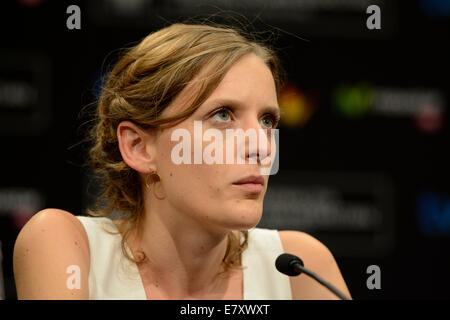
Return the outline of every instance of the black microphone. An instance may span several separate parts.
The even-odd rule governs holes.
[[[276,260],[275,265],[278,271],[286,275],[291,276],[295,276],[299,275],[303,272],[327,288],[342,300],[349,300],[349,298],[342,294],[338,289],[328,282],[324,280],[319,276],[311,271],[305,268],[302,260],[298,257],[294,255],[286,253],[282,253]]]

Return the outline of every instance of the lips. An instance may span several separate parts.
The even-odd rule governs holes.
[[[233,183],[234,184],[249,184],[249,183],[253,184],[257,184],[264,185],[264,178],[261,176],[257,176],[251,175],[253,176],[249,176],[242,179]]]
[[[239,188],[243,191],[249,193],[256,194],[260,193],[263,189],[264,183],[264,178],[261,176],[249,176],[233,183],[233,185],[234,185]]]

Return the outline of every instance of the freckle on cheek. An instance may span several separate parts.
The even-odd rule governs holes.
[[[170,176],[172,176],[172,173],[170,173]]]

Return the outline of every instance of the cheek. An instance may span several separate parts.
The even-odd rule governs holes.
[[[194,165],[186,166],[185,170],[186,170],[185,176],[190,177],[188,182],[192,182],[191,183],[189,188],[198,193],[202,197],[206,199],[214,198],[215,199],[219,198],[223,195],[224,191],[224,173],[220,170],[219,165],[196,164],[198,165]]]
[[[223,198],[225,191],[224,180],[225,182],[224,173],[214,165],[196,164],[187,165],[183,164],[177,165],[170,161],[169,161],[163,165],[164,179],[163,185],[167,196],[172,199],[179,198],[176,200],[203,203],[212,200],[217,200]]]
[[[180,201],[199,201],[203,202],[211,200],[218,200],[222,199],[226,196],[226,192],[227,170],[228,165],[222,164],[213,164],[209,165],[204,162],[200,164],[194,164],[195,140],[198,136],[194,135],[194,129],[189,127],[184,127],[191,133],[191,145],[190,156],[191,164],[177,164],[172,159],[172,150],[179,150],[180,140],[172,141],[171,137],[173,130],[166,132],[162,135],[158,146],[157,164],[164,180],[163,184],[167,196],[174,200],[175,196]],[[202,142],[202,153],[210,142]],[[177,154],[182,156],[182,152]]]

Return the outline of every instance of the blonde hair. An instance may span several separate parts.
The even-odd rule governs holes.
[[[273,50],[256,40],[250,40],[233,28],[214,25],[183,24],[177,23],[150,34],[139,43],[124,52],[109,74],[98,101],[93,126],[89,132],[89,139],[92,143],[89,153],[89,163],[97,177],[103,190],[93,207],[88,209],[88,214],[95,216],[108,216],[117,210],[128,214],[118,231],[122,234],[122,251],[127,258],[136,263],[142,263],[146,258],[143,252],[140,259],[132,258],[126,250],[126,241],[132,231],[138,227],[143,213],[143,184],[138,173],[127,165],[123,160],[118,146],[117,127],[121,121],[129,120],[146,129],[159,127],[188,117],[202,104],[218,85],[232,64],[244,55],[252,53],[258,56],[270,69],[274,77],[277,93],[281,85],[279,60]],[[193,79],[205,66],[208,66],[207,76],[200,79],[199,89],[191,105],[182,112],[174,116],[163,118],[160,114],[170,103]],[[224,271],[237,265],[241,254],[247,246],[248,232],[242,231],[243,241],[239,240],[231,231],[228,236],[228,246],[223,262]]]

